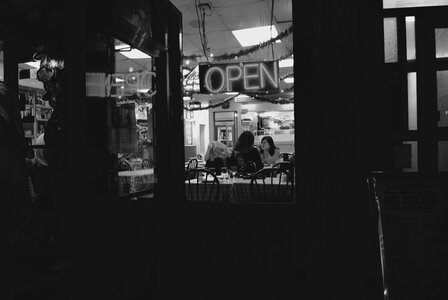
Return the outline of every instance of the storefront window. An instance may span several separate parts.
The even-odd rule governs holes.
[[[407,61],[411,61],[416,59],[416,55],[415,34],[415,17],[413,16],[408,16],[405,18],[406,26],[406,37],[407,57]]]
[[[448,5],[448,0],[383,0],[383,9],[394,8],[416,7],[418,7],[442,6],[447,5]]]
[[[417,83],[416,72],[412,72],[407,74],[408,88],[408,130],[417,130]]]
[[[398,57],[397,34],[397,19],[395,18],[384,18],[384,40],[385,62],[387,63],[391,63],[396,62],[398,61]]]
[[[292,1],[283,1],[274,5],[274,1],[267,6],[255,1],[240,1],[221,7],[214,7],[211,12],[206,5],[198,4],[196,9],[203,12],[203,16],[209,17],[213,14],[223,16],[223,28],[200,28],[201,37],[194,37],[189,33],[183,44],[184,106],[185,192],[186,200],[194,202],[257,203],[294,203],[294,158],[295,147],[294,132],[294,66],[292,20]],[[194,22],[184,22],[184,32],[199,32]],[[260,15],[269,16],[273,26],[263,26],[257,21]],[[181,10],[186,8],[182,1],[172,1]],[[216,29],[220,32],[220,38],[216,40]],[[255,40],[251,47],[246,47],[250,41]],[[195,44],[196,39],[204,43]],[[277,18],[285,22],[273,21]]]
[[[447,58],[448,56],[448,28],[436,28],[435,31],[436,51],[436,58]]]
[[[115,38],[114,46],[115,50],[114,61],[114,73],[110,74],[98,73],[86,73],[86,86],[87,96],[96,97],[106,97],[108,101],[107,112],[108,134],[108,150],[111,158],[110,173],[110,188],[115,191],[119,197],[135,199],[152,198],[155,180],[154,171],[154,112],[153,101],[155,94],[154,85],[155,75],[153,58],[147,54]]]
[[[154,188],[154,153],[153,98],[155,94],[152,83],[155,76],[153,69],[154,60],[148,55],[138,49],[134,49],[123,42],[115,40],[115,73],[111,77],[111,97],[114,104],[109,112],[111,127],[109,134],[109,151],[117,157],[117,187],[119,196],[150,190]]]

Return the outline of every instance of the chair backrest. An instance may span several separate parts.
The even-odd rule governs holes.
[[[220,190],[220,186],[218,178],[208,169],[202,168],[193,168],[185,171],[185,193],[187,201],[203,201],[214,202],[218,201]]]
[[[289,162],[289,161],[287,162],[280,162],[274,165],[273,167],[281,170],[288,176],[288,180],[292,180],[290,181],[294,182],[294,166],[293,162]]]
[[[191,158],[193,159],[190,159],[187,165],[186,170],[193,169],[194,169],[198,167],[198,160],[195,158]]]
[[[283,152],[284,153],[280,153],[280,157],[282,158],[283,162],[287,162],[289,161],[292,154],[291,153]]]
[[[257,167],[255,162],[251,161],[245,161],[240,171],[242,173],[255,173],[257,171]]]
[[[252,202],[294,202],[294,180],[288,175],[287,170],[284,170],[278,167],[273,167],[271,168],[265,168],[258,171],[254,174],[252,176],[250,184],[250,193]]]
[[[147,169],[151,168],[151,163],[149,159],[143,159],[142,162],[142,169]]]
[[[130,171],[132,170],[132,166],[131,165],[127,160],[123,159],[121,159],[118,163],[118,167],[119,171]]]

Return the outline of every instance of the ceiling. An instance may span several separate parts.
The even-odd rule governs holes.
[[[282,32],[292,25],[292,0],[191,0],[170,0],[181,11],[183,20],[183,52],[184,56],[197,55],[203,55],[198,26],[198,19],[195,7],[195,3],[207,3],[211,6],[211,11],[207,10],[208,16],[205,17],[205,30],[208,41],[207,45],[213,55],[218,56],[224,54],[233,54],[243,49],[231,31],[241,29],[263,26],[269,26],[271,23],[271,11],[272,3],[274,3],[273,22],[278,32]],[[279,58],[291,53],[293,49],[293,39],[292,34],[283,39],[280,43],[274,43],[274,58]],[[271,47],[268,47],[254,52],[246,56],[240,57],[235,61],[261,60],[272,59]]]
[[[192,70],[198,63],[207,61],[203,53],[199,31],[198,20],[196,5],[209,3],[211,10],[206,9],[205,26],[205,31],[208,42],[207,46],[214,57],[222,55],[232,55],[247,48],[241,46],[231,31],[236,30],[271,25],[271,16],[272,4],[274,3],[272,24],[276,27],[279,34],[292,26],[292,0],[169,0],[182,12],[183,24],[183,53],[184,57],[193,56],[199,56],[197,60],[185,58],[183,63],[184,67]],[[281,43],[273,43],[274,58],[272,54],[272,47],[270,46],[230,60],[218,60],[209,56],[209,63],[225,63],[270,60],[288,57],[293,53],[293,33],[281,39]],[[293,72],[293,67],[280,68],[280,78],[284,77]],[[280,90],[291,88],[293,84],[280,81]],[[211,99],[209,95],[195,95],[195,100]],[[215,95],[216,100],[221,100],[226,95]],[[198,9],[199,15],[202,10]]]

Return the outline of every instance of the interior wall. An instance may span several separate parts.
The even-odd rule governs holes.
[[[198,111],[194,111],[193,136],[193,145],[197,145],[197,153],[199,153],[203,154],[205,153],[201,153],[200,144],[200,125],[205,125],[205,141],[204,139],[205,151],[210,141],[208,133],[209,133],[209,114],[207,110],[200,110]]]
[[[236,131],[235,137],[238,138],[242,131],[241,128],[241,124],[240,120],[241,114],[241,104],[237,103],[234,102],[236,101],[230,101],[229,104],[230,104],[228,109],[223,109],[222,107],[212,108],[208,110],[209,112],[209,133],[210,141],[214,141],[217,140],[214,124],[214,112],[224,112],[235,111],[238,115],[236,122],[237,122]]]

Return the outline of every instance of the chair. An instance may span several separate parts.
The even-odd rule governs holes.
[[[294,202],[294,180],[292,180],[291,176],[288,176],[287,169],[283,169],[280,167],[273,167],[259,170],[259,171],[252,175],[250,185],[250,193],[252,202]]]
[[[257,167],[255,162],[251,161],[245,161],[241,169],[241,172],[242,174],[247,173],[253,173],[257,171]]]
[[[280,153],[280,157],[282,158],[283,162],[287,162],[289,161],[292,154],[291,153],[283,152],[284,153]]]
[[[151,163],[149,159],[143,159],[142,162],[142,169],[147,169],[151,168]]]
[[[220,191],[220,186],[218,178],[209,169],[201,168],[193,168],[185,171],[185,194],[188,201],[216,202],[218,199]]]
[[[130,163],[126,160],[125,159],[121,159],[118,163],[118,170],[121,171],[131,171],[132,169],[132,167]]]
[[[278,168],[288,176],[288,180],[294,181],[294,164],[291,162],[279,162],[272,167],[274,168]]]
[[[191,158],[193,159],[190,159],[187,165],[186,170],[198,168],[198,160],[195,158]]]

